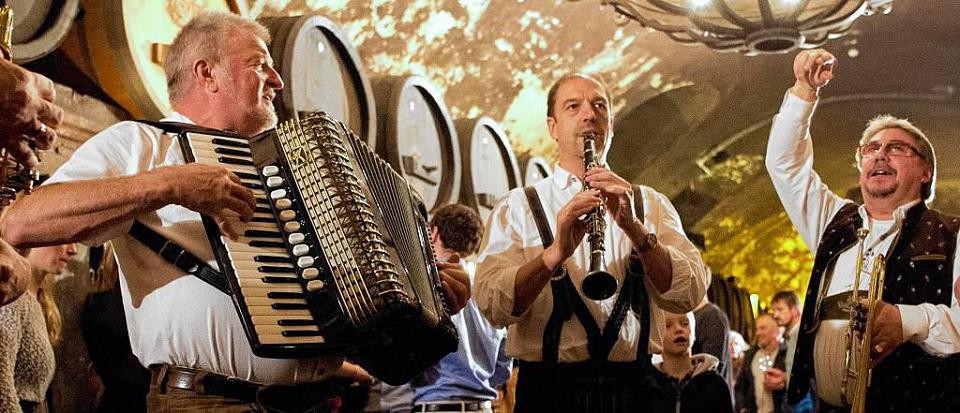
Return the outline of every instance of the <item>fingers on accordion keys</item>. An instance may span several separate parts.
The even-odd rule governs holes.
[[[220,217],[215,219],[222,234],[235,242],[243,232],[245,226],[239,215],[232,211],[225,209],[221,211]]]

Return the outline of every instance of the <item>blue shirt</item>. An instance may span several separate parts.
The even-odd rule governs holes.
[[[498,396],[496,388],[506,382],[510,378],[512,360],[505,355],[506,329],[493,327],[479,311],[473,299],[470,299],[465,307],[458,313],[451,317],[460,337],[457,351],[450,354],[412,380],[410,384],[415,390],[414,402],[473,399],[480,400],[494,400]],[[473,264],[464,262],[464,266],[468,271],[473,282]]]

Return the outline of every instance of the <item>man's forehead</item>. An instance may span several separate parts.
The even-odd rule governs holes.
[[[904,130],[896,127],[881,129],[871,137],[868,142],[882,141],[884,142],[898,140],[914,144],[918,143],[916,137]]]
[[[566,80],[558,87],[557,92],[560,98],[558,100],[562,101],[567,99],[583,97],[585,95],[590,98],[601,97],[606,98],[602,85],[593,80],[580,77],[573,77]]]

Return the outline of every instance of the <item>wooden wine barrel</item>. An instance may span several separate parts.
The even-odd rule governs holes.
[[[377,151],[399,172],[404,176],[421,196],[428,210],[458,201],[461,182],[461,162],[456,130],[439,90],[426,78],[420,76],[375,78],[372,82],[379,116],[378,125]]]
[[[179,31],[191,18],[203,12],[214,11],[232,12],[242,15],[247,13],[246,3],[241,0],[146,1],[142,0],[90,0],[84,2],[85,17],[83,26],[92,67],[98,82],[106,93],[136,118],[158,119],[171,112],[162,61],[166,49]]]
[[[55,50],[64,40],[71,28],[79,12],[80,0],[18,0],[7,2],[14,15],[12,42],[12,52],[15,63],[27,63],[45,56]]]
[[[376,129],[376,107],[371,86],[358,53],[347,36],[334,21],[319,15],[290,17],[262,17],[257,20],[271,31],[272,40],[269,48],[277,69],[285,83],[276,100],[277,112],[281,120],[293,118],[302,112],[322,111],[345,123],[352,131],[366,140],[369,145],[375,146]]]
[[[551,175],[552,169],[547,160],[539,156],[529,156],[521,158],[521,164],[524,165],[523,185],[529,186]]]
[[[455,121],[460,146],[462,166],[462,178],[460,190],[459,202],[476,210],[484,221],[493,209],[496,201],[510,190],[521,185],[519,167],[508,137],[496,121],[488,117]]]

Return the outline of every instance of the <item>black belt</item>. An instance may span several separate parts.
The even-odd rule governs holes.
[[[484,401],[471,400],[473,401],[453,401],[438,403],[433,403],[425,404],[417,403],[412,411],[413,413],[426,412],[452,412],[475,411],[482,410],[484,407]]]
[[[217,395],[250,403],[255,402],[257,391],[264,385],[203,370],[162,364],[150,365],[151,377],[151,387],[156,387],[162,392],[169,388],[175,388],[194,392],[201,395],[208,394]]]

